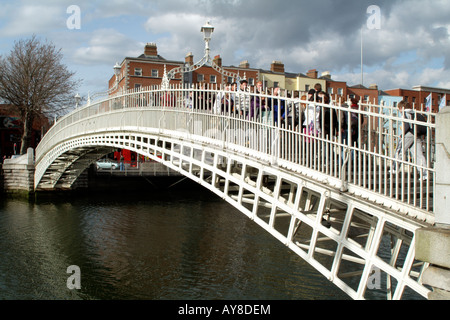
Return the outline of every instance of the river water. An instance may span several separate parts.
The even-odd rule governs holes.
[[[205,189],[193,185],[186,188],[125,192],[91,193],[62,198],[42,200],[34,203],[13,199],[0,198],[0,299],[15,300],[35,299],[42,300],[66,299],[87,300],[95,299],[148,300],[313,300],[349,299],[346,295],[291,251],[233,207]],[[82,289],[68,289],[68,279],[74,275],[80,275],[77,279]],[[67,270],[69,266],[79,266],[79,272]]]

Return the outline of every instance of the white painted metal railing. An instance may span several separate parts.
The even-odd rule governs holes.
[[[432,223],[433,217],[435,181],[434,158],[435,115],[431,113],[424,113],[427,119],[425,124],[398,116],[395,108],[362,102],[350,109],[350,101],[332,101],[328,104],[308,101],[305,97],[295,98],[287,92],[277,96],[264,92],[233,91],[228,88],[221,90],[214,88],[186,88],[179,86],[166,90],[156,87],[127,91],[75,110],[57,121],[45,136],[36,150],[36,178],[41,179],[48,164],[39,164],[55,146],[70,137],[91,134],[106,127],[116,131],[125,130],[139,130],[176,136],[180,139],[191,139],[223,149],[238,152],[309,177],[326,184],[402,212],[420,220]],[[417,153],[405,151],[402,159],[395,159],[395,146],[404,139],[399,135],[401,126],[407,122],[414,126],[421,124],[427,127],[426,140],[423,145],[427,161],[426,167],[415,163]],[[353,142],[350,138],[352,118],[357,124]],[[421,172],[427,172],[428,180],[420,180]],[[390,170],[396,161],[397,171]],[[415,137],[416,144],[422,142]],[[333,120],[333,112],[338,121]]]

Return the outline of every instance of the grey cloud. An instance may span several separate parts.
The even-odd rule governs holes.
[[[439,68],[450,69],[450,6],[447,0],[433,0],[425,2],[417,0],[360,0],[356,1],[346,0],[282,0],[278,1],[260,0],[151,0],[147,1],[129,0],[95,1],[77,0],[77,4],[81,7],[84,25],[117,17],[144,17],[148,22],[141,28],[147,31],[148,37],[140,39],[125,33],[126,25],[107,26],[114,29],[113,35],[118,35],[117,41],[101,43],[101,38],[108,39],[98,30],[89,30],[89,38],[73,50],[79,61],[98,63],[107,55],[108,59],[132,55],[135,49],[143,50],[138,42],[157,42],[160,54],[168,59],[183,60],[185,54],[191,50],[198,59],[203,55],[204,44],[200,34],[201,24],[210,19],[216,28],[211,45],[212,53],[221,55],[225,65],[236,65],[243,60],[249,60],[252,67],[268,69],[272,60],[283,60],[287,71],[304,73],[311,68],[330,72],[340,80],[357,81],[360,64],[361,27],[364,31],[364,63],[366,68],[376,71],[367,76],[368,81],[391,86],[395,81],[404,84],[410,81],[412,86],[420,83],[420,68]],[[369,16],[366,11],[370,5],[376,5],[381,9],[382,23],[380,30],[366,30],[365,25]],[[436,72],[436,79],[433,83],[433,73],[428,71],[425,85],[436,83],[450,83],[449,79],[445,72]],[[411,63],[415,70],[408,79],[409,66],[400,61],[405,52],[418,56]],[[51,7],[57,1],[45,2]],[[436,61],[443,61],[443,65],[436,66]],[[432,65],[429,58],[435,59]]]
[[[175,14],[193,14],[213,19],[212,23],[216,28],[212,44],[212,50],[221,54],[225,64],[237,64],[242,60],[249,60],[252,67],[269,68],[269,62],[276,59],[284,61],[287,71],[298,72],[305,72],[310,68],[316,68],[322,71],[329,70],[333,73],[349,74],[360,67],[361,27],[364,31],[364,63],[366,67],[385,69],[388,72],[402,72],[392,67],[404,51],[411,51],[423,56],[445,57],[445,67],[448,68],[449,59],[446,52],[450,52],[446,31],[448,26],[449,6],[442,1],[428,1],[425,7],[423,1],[411,0],[381,1],[365,0],[359,1],[337,0],[304,1],[292,0],[272,1],[250,0],[241,1],[237,0],[201,0],[180,2],[175,0],[153,1],[155,15],[168,12]],[[187,29],[200,27],[187,25],[173,38],[182,43],[173,44],[174,48],[189,48],[202,55],[202,41]],[[369,16],[366,9],[372,5],[376,5],[381,9],[382,21],[381,30],[367,30],[365,25]],[[385,72],[376,72],[373,77],[387,77]],[[170,41],[165,41],[165,48],[170,51]],[[396,78],[404,83],[405,73]],[[387,81],[379,78],[375,82]],[[167,27],[170,33],[170,23]],[[425,60],[420,63],[426,64]]]

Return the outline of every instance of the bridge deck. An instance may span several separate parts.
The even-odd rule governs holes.
[[[87,166],[112,150],[125,148],[150,158],[197,182],[226,200],[292,250],[352,297],[356,299],[372,297],[373,293],[368,289],[375,269],[377,286],[380,274],[384,297],[399,299],[409,290],[425,297],[429,290],[421,285],[421,274],[425,264],[414,259],[414,234],[417,229],[434,223],[433,211],[435,206],[434,132],[435,128],[433,115],[428,113],[426,150],[427,164],[416,164],[416,150],[404,155],[402,160],[395,156],[396,143],[405,143],[398,129],[406,122],[417,126],[417,121],[404,119],[395,115],[392,108],[361,103],[357,109],[350,109],[359,117],[358,140],[351,144],[343,134],[351,131],[350,125],[338,124],[337,136],[330,139],[323,132],[311,135],[298,127],[282,124],[280,99],[290,114],[312,113],[315,125],[334,124],[325,118],[326,110],[336,112],[340,118],[350,115],[349,109],[341,103],[330,105],[286,97],[274,97],[264,93],[237,92],[179,87],[169,90],[153,89],[123,93],[76,110],[58,121],[45,136],[36,150],[35,188],[47,188],[70,187]],[[185,102],[190,96],[206,93],[212,95],[217,102],[221,96],[235,95],[237,113],[223,112],[205,104],[194,109],[187,108]],[[278,116],[268,118],[261,113],[253,120],[246,114],[245,107],[251,108],[251,102],[263,98],[270,101],[271,111],[278,110]],[[390,172],[393,162],[398,164],[398,173]],[[421,181],[422,172],[428,173],[428,180]],[[146,107],[139,102],[145,97]],[[415,143],[421,142],[418,138],[414,138]]]

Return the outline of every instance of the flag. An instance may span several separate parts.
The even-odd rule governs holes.
[[[446,95],[444,95],[441,99],[439,107],[439,111],[445,107],[446,107]]]
[[[426,112],[430,112],[432,103],[432,95],[430,92],[430,94],[426,99]]]

